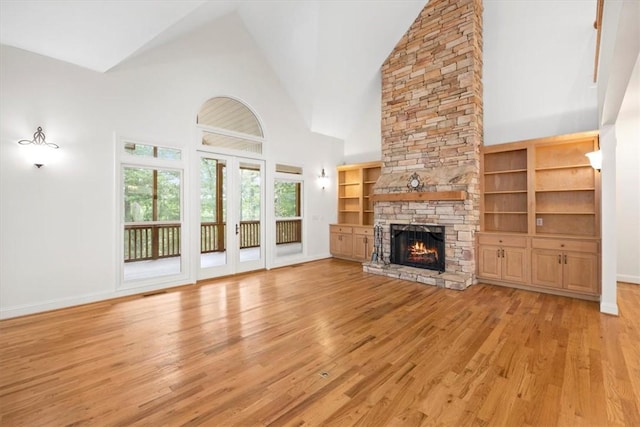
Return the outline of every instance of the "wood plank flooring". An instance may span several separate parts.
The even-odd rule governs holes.
[[[100,426],[161,425],[254,426],[269,425],[394,426],[578,426],[640,426],[640,285],[619,285],[620,317],[599,314],[597,303],[480,284],[459,292],[363,273],[359,264],[331,259],[296,266],[228,278],[149,297],[126,298],[0,322],[0,426],[96,425]]]

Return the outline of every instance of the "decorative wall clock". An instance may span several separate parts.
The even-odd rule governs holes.
[[[418,174],[415,172],[409,177],[407,186],[410,192],[411,191],[420,191],[424,188],[424,183],[422,183],[420,178]]]

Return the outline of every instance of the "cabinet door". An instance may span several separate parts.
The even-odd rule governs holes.
[[[561,252],[553,250],[533,249],[532,252],[532,260],[531,265],[532,269],[531,278],[531,282],[536,285],[559,288],[562,288],[563,274],[562,256]]]
[[[340,239],[340,255],[349,258],[353,257],[353,238],[352,234],[346,234],[342,233],[339,235]]]
[[[340,238],[340,234],[338,233],[330,233],[330,253],[337,256],[340,255],[341,245]]]
[[[502,264],[502,279],[507,281],[523,283],[528,282],[528,251],[524,248],[511,248],[505,247],[503,249],[501,262]]]
[[[592,294],[598,294],[598,277],[597,258],[596,254],[576,252],[566,252],[563,254],[564,272],[564,287],[569,290],[582,292]]]
[[[354,237],[353,252],[353,257],[360,260],[366,260],[367,256],[367,252],[368,236],[360,234],[356,234]]]
[[[495,279],[501,279],[501,267],[500,248],[496,246],[484,245],[479,245],[478,256],[478,276],[481,277]]]

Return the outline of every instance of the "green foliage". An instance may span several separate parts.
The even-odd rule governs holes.
[[[275,180],[274,189],[275,198],[274,202],[275,208],[275,214],[276,218],[287,218],[300,216],[298,200],[300,184],[293,182]]]
[[[261,175],[259,170],[248,169],[240,168],[241,186],[241,221],[256,221],[260,220],[261,200]]]
[[[126,167],[124,171],[125,222],[160,221],[180,221],[181,174],[177,171],[139,168],[132,168]],[[156,180],[157,196],[157,211],[154,219],[154,180]]]
[[[202,158],[201,161],[200,173],[201,187],[201,198],[200,202],[201,210],[201,222],[216,222],[217,218],[217,200],[216,196],[217,182],[217,169],[218,161],[214,159]]]

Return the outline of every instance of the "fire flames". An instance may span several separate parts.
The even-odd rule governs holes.
[[[422,241],[418,241],[409,247],[409,259],[415,261],[425,261],[435,263],[438,261],[438,256],[436,248],[428,248]]]

